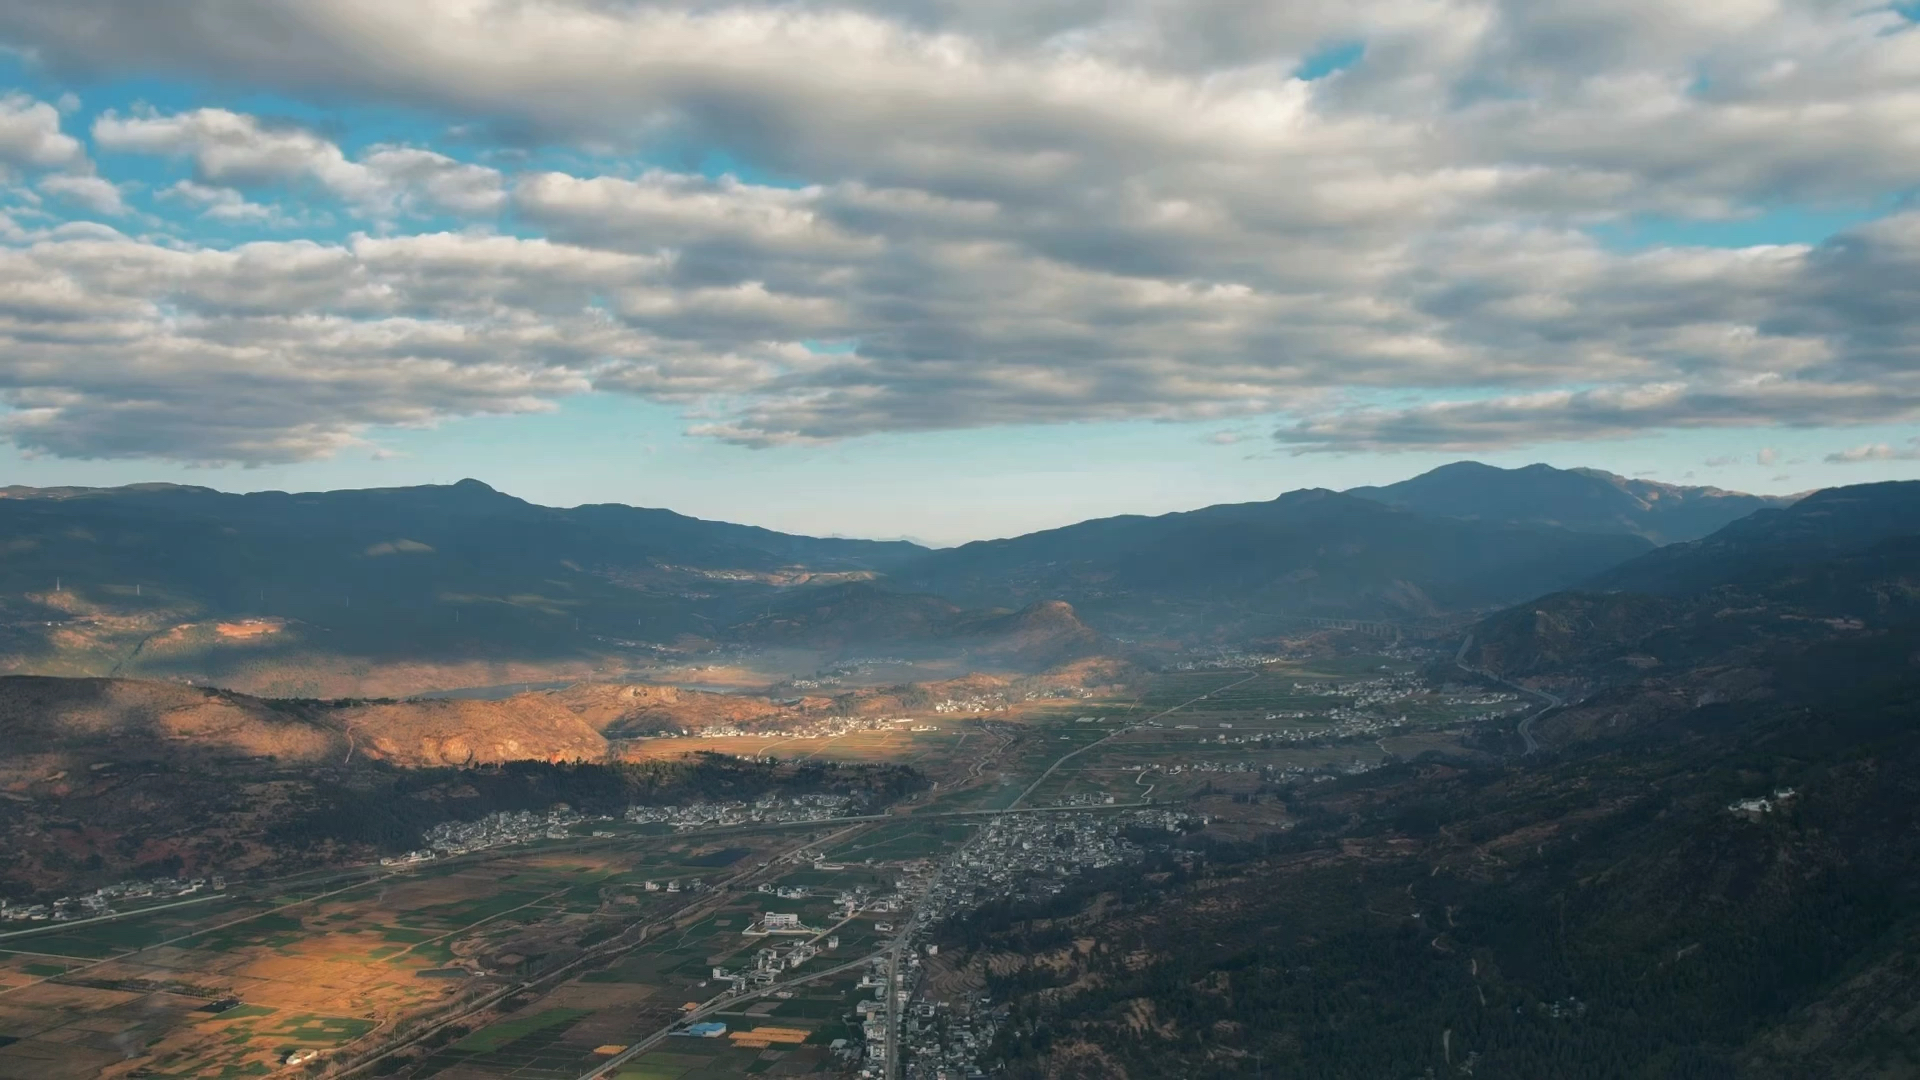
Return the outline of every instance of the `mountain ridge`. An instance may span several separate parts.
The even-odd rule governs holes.
[[[1759,496],[1712,487],[1677,485],[1626,477],[1594,468],[1561,469],[1538,463],[1508,470],[1474,461],[1460,461],[1390,485],[1348,489],[1347,494],[1413,510],[1468,519],[1551,525],[1577,531],[1634,534],[1659,544],[1697,539],[1752,512],[1791,504],[1797,497]]]

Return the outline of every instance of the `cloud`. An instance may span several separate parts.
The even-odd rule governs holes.
[[[120,216],[128,211],[119,189],[112,183],[97,176],[64,174],[52,174],[42,178],[37,185],[40,191],[55,198],[70,202],[97,214],[108,216]]]
[[[580,294],[643,281],[659,273],[657,260],[570,250],[539,240],[442,234],[386,239],[361,237],[336,246],[297,241],[246,244],[231,249],[183,248],[136,241],[107,231],[0,252],[0,397],[11,408],[0,427],[22,449],[81,458],[156,457],[189,462],[274,463],[325,457],[364,444],[363,431],[372,426],[425,426],[456,416],[545,410],[558,398],[588,390],[592,374],[607,356],[646,357],[652,341],[579,305]]]
[[[1897,447],[1887,443],[1867,444],[1828,454],[1824,460],[1830,464],[1848,464],[1875,461],[1901,461],[1920,460],[1920,436],[1909,440],[1907,445]]]
[[[287,197],[321,195],[387,234],[381,239],[165,250],[110,236],[19,246],[19,292],[0,313],[5,392],[41,411],[15,422],[16,438],[65,453],[275,461],[333,451],[372,426],[535,407],[589,388],[683,405],[697,434],[755,446],[807,444],[880,432],[1131,418],[1267,423],[1291,451],[1482,450],[1666,430],[1894,423],[1920,419],[1920,214],[1895,212],[1816,245],[1618,250],[1588,235],[1596,224],[1740,219],[1786,205],[1861,206],[1920,183],[1920,129],[1920,36],[1890,11],[1831,5],[1356,0],[1353,4],[1076,0],[1058,3],[515,0],[511,3],[67,0],[0,5],[0,40],[30,53],[48,74],[132,73],[443,118],[497,170],[425,146],[371,145],[223,108],[106,111],[91,129],[100,150],[181,158],[194,174],[164,193],[220,225],[291,228]],[[11,98],[0,114],[0,159],[84,176],[86,158],[49,105]],[[278,435],[218,382],[248,372],[281,393],[312,393],[310,406]],[[411,217],[506,220],[529,239],[397,235]],[[142,363],[116,384],[73,326],[91,323]],[[1325,79],[1296,79],[1302,62],[1336,42],[1361,45],[1359,62]],[[655,165],[683,157],[741,162],[740,176],[713,177]],[[350,405],[332,384],[391,400]],[[383,363],[416,381],[382,384]]]
[[[1722,468],[1737,464],[1741,459],[1734,456],[1723,455],[1707,459],[1702,463],[1709,468]]]
[[[1811,427],[1891,421],[1920,412],[1920,380],[1908,380],[1902,390],[1883,395],[1873,385],[1765,378],[1740,384],[1699,386],[1676,382],[1587,391],[1558,390],[1469,401],[1447,401],[1399,409],[1351,409],[1315,416],[1277,430],[1275,438],[1298,453],[1408,450],[1473,451],[1552,441],[1611,439],[1656,429],[1743,428],[1780,423]],[[1777,454],[1767,449],[1756,455],[1757,464],[1772,464]]]
[[[96,118],[92,131],[96,146],[108,151],[179,156],[191,159],[199,186],[252,187],[310,184],[374,217],[406,212],[441,212],[466,215],[495,214],[507,201],[500,174],[491,168],[463,163],[431,150],[377,145],[358,161],[351,160],[335,143],[301,127],[267,125],[254,116],[217,108],[203,108],[184,113],[166,114],[148,109],[124,116],[110,110]]]
[[[189,180],[182,180],[161,192],[161,198],[185,203],[198,208],[204,218],[227,224],[263,224],[290,223],[287,218],[273,207],[247,200],[242,193],[234,189],[200,184]]]
[[[1237,432],[1229,431],[1217,431],[1208,436],[1206,440],[1210,444],[1223,446],[1236,444],[1244,441],[1245,436]]]
[[[16,92],[0,96],[0,164],[38,169],[69,169],[84,168],[87,160],[84,148],[78,140],[62,132],[60,113],[55,106]]]
[[[1755,463],[1761,466],[1772,466],[1778,459],[1778,451],[1772,447],[1765,447],[1756,452]]]

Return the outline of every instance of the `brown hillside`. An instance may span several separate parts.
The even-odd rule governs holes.
[[[339,711],[336,716],[348,728],[358,752],[402,766],[460,766],[520,760],[576,761],[604,758],[607,740],[589,724],[546,694],[525,694],[502,700],[433,700],[362,706]]]
[[[0,743],[7,751],[0,759],[0,777],[17,778],[42,766],[87,768],[97,756],[106,760],[201,761],[226,757],[276,758],[286,761],[316,761],[343,756],[347,745],[341,733],[303,711],[228,692],[166,683],[107,679],[67,679],[27,676],[0,677]]]
[[[794,716],[796,709],[779,706],[767,698],[682,689],[676,687],[639,684],[579,684],[550,694],[551,698],[596,730],[612,738],[664,729],[695,729],[720,724],[747,725]]]
[[[1111,642],[1081,621],[1070,604],[1056,600],[1036,602],[1016,612],[969,618],[958,627],[952,639],[967,646],[970,657],[991,658],[1019,669],[1038,671],[1111,651]]]

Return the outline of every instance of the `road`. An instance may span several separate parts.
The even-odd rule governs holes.
[[[1466,663],[1465,658],[1473,642],[1473,636],[1468,634],[1456,655],[1456,666],[1464,671],[1496,682],[1502,685],[1545,702],[1544,706],[1521,720],[1516,729],[1524,744],[1524,755],[1532,755],[1541,749],[1542,745],[1532,732],[1532,725],[1547,713],[1564,706],[1564,700],[1552,694],[1524,686],[1498,676],[1488,671],[1471,667]]]
[[[1123,727],[1096,741],[1072,751],[1058,759],[1003,810],[987,812],[995,814],[1014,812],[1015,808],[1052,775],[1065,762],[1109,741],[1188,706],[1210,698],[1213,694],[1239,686],[1258,678],[1263,672],[1256,671],[1244,678],[1170,707],[1143,720]]]
[[[503,998],[567,979],[589,963],[606,963],[653,940],[652,930],[663,927],[662,933],[690,924],[731,900],[731,887],[759,876],[775,877],[781,872],[776,866],[789,851],[768,860],[770,868],[748,867],[718,881],[701,899],[693,900],[659,920],[639,926],[638,940],[627,940],[635,928],[593,948],[558,969],[501,988],[438,1017],[405,1038],[382,1046],[333,1076],[346,1077],[364,1073],[396,1053],[424,1041],[439,1030],[491,1007]],[[610,1062],[598,1065],[582,1077],[598,1077],[615,1063]],[[652,1038],[661,1038],[671,1026]],[[684,1016],[674,1024],[689,1022]],[[618,1060],[631,1060],[631,1054]]]
[[[175,945],[188,940],[296,907],[308,904],[359,888],[365,882],[356,881],[344,887],[276,905],[264,910],[174,936],[161,941],[69,968],[59,975],[40,977],[29,982],[0,989],[0,995],[9,994],[40,983],[68,977],[78,972],[118,962],[140,954]],[[181,903],[143,909],[139,914],[161,910],[165,907],[179,907]],[[82,925],[82,920],[57,925],[63,928]]]
[[[22,930],[0,933],[0,940],[59,931],[66,931],[94,924],[150,914],[171,909],[204,903],[228,898],[225,893],[212,893],[190,899],[145,907],[82,919],[55,922],[50,920],[46,925]]]

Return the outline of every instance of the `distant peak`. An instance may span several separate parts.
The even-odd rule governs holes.
[[[450,486],[455,490],[477,493],[486,493],[491,494],[498,493],[489,485],[474,478],[465,478]]]

